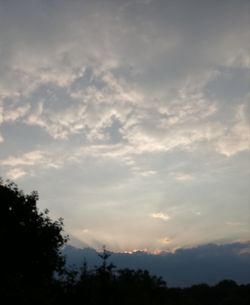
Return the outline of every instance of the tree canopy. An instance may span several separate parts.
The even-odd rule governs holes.
[[[63,265],[63,257],[60,253],[60,249],[68,238],[63,233],[63,223],[62,218],[54,221],[48,216],[48,209],[41,213],[37,207],[38,195],[35,191],[27,195],[22,192],[15,183],[9,181],[5,182],[0,179],[0,199],[1,197],[0,212],[1,217],[0,226],[1,259],[2,265],[1,273],[4,278],[6,285],[10,285],[14,286],[39,284],[48,283],[52,280],[54,271],[59,271]]]

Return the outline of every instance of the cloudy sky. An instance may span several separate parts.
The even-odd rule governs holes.
[[[213,242],[221,243],[248,240],[250,231],[249,184],[249,36],[249,0],[200,1],[196,0],[38,0],[0,0],[0,176],[14,180],[26,192],[36,189],[40,193],[39,208],[49,208],[52,217],[63,217],[66,231],[72,236],[72,243],[83,243],[96,247],[105,244],[111,249],[119,251],[130,251],[134,249],[163,250]]]

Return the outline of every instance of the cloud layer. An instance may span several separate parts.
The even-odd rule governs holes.
[[[197,284],[206,283],[210,285],[214,285],[225,279],[230,279],[240,283],[249,283],[250,278],[248,270],[250,266],[249,258],[250,254],[249,249],[249,244],[245,243],[223,244],[222,245],[208,244],[193,248],[183,249],[179,249],[173,253],[160,253],[157,255],[139,251],[135,251],[130,253],[113,253],[109,260],[119,269],[124,268],[143,269],[147,269],[153,274],[163,277],[169,287],[185,287]],[[89,248],[81,249],[67,246],[64,250],[67,260],[68,265],[81,266],[84,257],[87,261],[89,268],[100,264],[99,258],[95,250]]]
[[[110,240],[110,232],[106,225],[112,223],[119,233],[117,243],[122,247],[120,240],[126,236],[122,233],[131,219],[144,228],[150,216],[159,211],[163,221],[171,206],[184,206],[183,210],[188,211],[184,223],[190,224],[189,214],[197,217],[195,211],[210,217],[215,206],[221,216],[219,238],[245,238],[245,232],[236,236],[222,226],[233,217],[237,217],[235,221],[245,223],[248,199],[247,184],[249,177],[249,93],[249,53],[248,0],[211,2],[207,3],[194,0],[184,1],[71,1],[13,1],[0,1],[0,170],[5,177],[17,180],[26,188],[40,188],[44,199],[42,205],[48,205],[54,212],[80,224],[77,213],[95,233],[93,238]],[[151,244],[164,238],[166,228],[154,222]],[[55,200],[51,185],[62,186],[62,197]],[[113,206],[102,220],[95,213],[103,213],[104,206]],[[73,226],[70,220],[69,229],[80,235],[81,230]],[[240,206],[241,213],[234,213],[236,203]],[[177,220],[171,216],[172,225],[177,226]],[[83,208],[80,203],[83,197],[87,202]],[[144,237],[138,232],[138,238],[133,244]],[[93,225],[95,217],[101,225]],[[178,228],[169,235],[178,235]],[[216,238],[204,233],[207,239]],[[222,213],[226,206],[229,213]],[[120,218],[124,222],[119,229]],[[175,243],[183,242],[182,238]]]

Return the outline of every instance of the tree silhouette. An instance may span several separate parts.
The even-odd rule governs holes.
[[[112,263],[108,264],[107,263],[108,258],[113,254],[105,248],[107,247],[104,244],[103,249],[103,251],[99,253],[98,252],[98,256],[102,259],[102,263],[100,267],[97,268],[97,273],[98,273],[104,276],[108,277],[112,276],[112,271],[116,266],[113,264]]]
[[[1,179],[0,182],[0,199],[1,197],[0,212],[1,217],[0,226],[1,262],[2,263],[1,274],[4,283],[1,287],[3,293],[13,295],[15,291],[23,294],[26,287],[41,287],[50,283],[53,279],[54,272],[62,270],[64,263],[64,259],[60,253],[60,249],[68,238],[63,235],[63,222],[61,218],[56,221],[52,221],[48,214],[48,209],[40,213],[37,207],[38,193],[34,191],[30,194],[26,195],[19,189],[15,183],[9,181],[5,182]]]

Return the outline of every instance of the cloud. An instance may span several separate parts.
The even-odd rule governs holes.
[[[10,156],[4,159],[0,159],[0,165],[6,173],[7,177],[11,179],[18,179],[24,176],[29,175],[33,176],[34,172],[38,173],[44,170],[54,169],[59,169],[65,161],[67,163],[67,157],[60,154],[60,156],[57,155],[58,151],[48,153],[44,151],[37,150],[33,151],[27,152],[19,156]]]
[[[250,65],[250,56],[248,51],[246,50],[248,49],[242,49],[237,52],[232,58],[228,59],[228,66],[230,67],[245,68],[249,69]]]
[[[233,123],[231,127],[227,131],[226,135],[224,137],[220,137],[217,142],[216,145],[217,150],[222,154],[229,157],[243,151],[246,151],[250,149],[250,127],[247,111],[248,111],[247,104],[242,104],[237,106],[235,118]]]
[[[89,144],[101,144],[113,139],[110,130],[117,128],[120,138],[120,143],[127,145],[137,154],[165,152],[177,149],[201,148],[204,142],[213,143],[220,136],[220,141],[214,146],[215,150],[225,155],[235,154],[248,149],[245,138],[238,141],[237,150],[230,143],[235,142],[239,134],[246,131],[246,127],[236,124],[228,135],[223,134],[223,130],[230,128],[230,122],[221,123],[218,115],[220,102],[207,95],[207,85],[221,73],[221,67],[239,53],[238,46],[242,45],[240,54],[244,54],[245,28],[246,15],[236,5],[221,3],[221,14],[214,15],[213,5],[207,5],[206,10],[195,2],[190,3],[203,17],[198,28],[188,21],[192,16],[192,9],[183,10],[177,2],[173,7],[164,1],[148,2],[146,6],[140,2],[123,6],[118,4],[111,6],[108,1],[103,5],[88,2],[80,3],[74,0],[70,6],[64,1],[56,1],[54,8],[45,3],[42,11],[48,14],[40,14],[41,3],[25,5],[15,12],[9,4],[3,7],[1,31],[8,40],[1,55],[4,63],[1,83],[2,89],[4,122],[15,122],[19,120],[26,124],[44,129],[54,140],[69,140],[75,136],[80,136]],[[224,17],[232,11],[236,13],[238,22],[233,29]],[[133,14],[133,7],[143,6],[144,16],[140,10],[138,17]],[[214,42],[209,44],[205,53],[200,40],[206,40]],[[171,18],[178,12],[184,17],[177,23]],[[209,14],[218,26],[211,25]],[[119,123],[119,127],[113,127],[114,119]],[[150,22],[145,23],[145,15],[149,17]],[[32,20],[28,14],[32,6]],[[210,34],[206,30],[207,25],[210,29]],[[163,11],[166,15],[162,20]],[[238,35],[231,35],[231,31]]]
[[[189,181],[194,179],[194,176],[190,174],[186,173],[175,173],[173,174],[175,179],[178,181]]]
[[[165,245],[171,243],[172,240],[168,237],[163,237],[165,238],[161,238],[159,241],[160,243]]]
[[[165,221],[169,220],[170,218],[170,216],[165,213],[159,212],[157,213],[153,213],[150,215],[152,218],[159,219]]]
[[[89,233],[89,229],[84,229],[83,228],[82,233]]]
[[[20,168],[14,168],[12,169],[8,171],[7,171],[6,175],[8,179],[11,179],[16,180],[26,175],[27,173],[23,170]]]
[[[194,214],[198,216],[201,216],[203,214],[199,211],[195,211]]]
[[[192,236],[200,240],[210,240],[212,233],[201,226],[210,228],[211,224],[194,215],[193,211],[200,210],[210,218],[216,207],[217,212],[213,219],[219,230],[227,220],[221,220],[225,210],[234,214],[237,221],[241,222],[249,200],[247,180],[248,160],[245,153],[249,150],[249,127],[248,108],[249,74],[247,68],[249,64],[249,23],[248,4],[246,0],[210,2],[202,3],[196,0],[182,1],[97,1],[93,0],[78,1],[0,1],[0,144],[0,171],[17,179],[23,177],[22,182],[27,189],[40,187],[49,208],[66,218],[70,215],[87,222],[86,226],[92,228],[90,224],[98,216],[96,227],[103,225],[101,229],[92,230],[96,240],[99,235],[109,240],[114,231],[120,248],[128,238],[126,224],[121,225],[120,217],[127,223],[131,223],[131,218],[144,229],[134,235],[130,245],[141,244],[149,248],[144,239],[150,237],[152,249],[160,236],[165,236],[165,232],[158,232],[162,222],[153,222],[149,232],[146,214],[152,217],[151,211],[169,211],[170,215],[175,215],[168,207],[168,202],[179,208],[178,217],[174,217],[175,224],[168,234],[181,233],[173,242],[184,244]],[[103,214],[104,202],[115,202],[111,213]],[[51,199],[54,192],[53,186],[61,185],[61,198]],[[161,212],[154,212],[159,220],[165,221],[169,216]],[[241,215],[234,213],[236,201],[240,207]],[[112,222],[115,230],[107,230]],[[225,229],[221,235],[231,235]],[[186,232],[179,232],[184,225]],[[83,197],[86,202],[80,208]],[[118,224],[122,226],[119,233]],[[70,191],[74,199],[69,196]]]
[[[139,174],[143,177],[147,177],[154,176],[157,172],[152,170],[146,171],[141,171],[141,173],[139,168]]]
[[[6,105],[8,106],[4,108],[3,115],[3,123],[6,122],[14,122],[23,118],[28,111],[30,107],[30,105],[29,104],[21,106],[15,105],[15,103],[11,104],[13,105]]]
[[[12,156],[7,158],[8,159],[2,160],[1,159],[0,164],[6,166],[14,167],[19,166],[34,165],[38,163],[44,162],[44,153],[40,151],[33,151],[26,153],[20,157],[16,157]]]
[[[243,227],[241,226],[246,227],[246,224],[244,223],[229,221],[228,221],[225,223],[229,226],[236,227]]]
[[[240,283],[249,283],[250,279],[249,272],[249,242],[244,242],[240,243],[233,243],[219,245],[213,244],[207,244],[192,248],[181,248],[173,252],[160,252],[156,254],[151,254],[147,252],[138,250],[119,253],[113,253],[110,259],[118,268],[133,268],[148,269],[151,273],[162,277],[166,280],[169,287],[186,287],[196,284],[205,283],[213,285],[225,279],[230,279]],[[81,266],[83,257],[86,257],[90,268],[98,263],[98,257],[97,252],[93,249],[88,248],[84,249],[78,249],[71,246],[68,246],[63,249],[67,259],[67,264]]]

